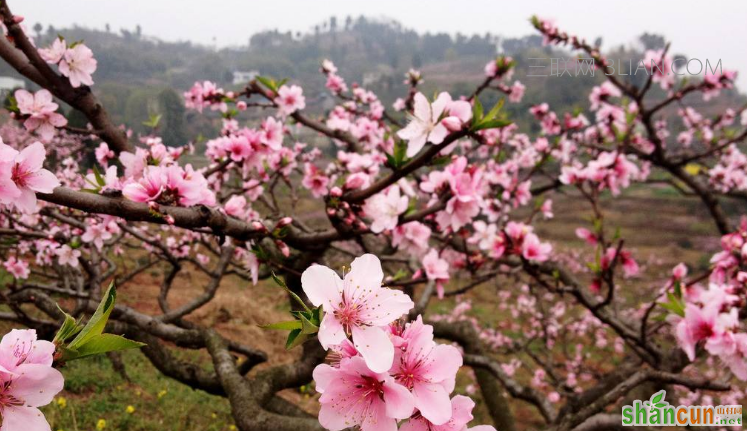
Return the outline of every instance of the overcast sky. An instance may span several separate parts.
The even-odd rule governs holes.
[[[742,89],[747,88],[747,0],[593,0],[508,0],[273,0],[255,1],[224,0],[218,1],[172,0],[8,0],[14,13],[26,16],[28,26],[38,23],[62,27],[74,24],[101,29],[107,22],[115,32],[122,28],[132,29],[140,23],[145,34],[171,41],[185,40],[221,46],[246,44],[251,34],[268,29],[310,31],[313,26],[334,15],[342,20],[346,15],[394,18],[408,28],[422,31],[473,34],[490,33],[513,37],[531,34],[533,30],[527,20],[533,14],[554,18],[562,29],[580,34],[592,42],[597,36],[603,36],[604,46],[627,44],[646,31],[662,34],[673,43],[672,53],[685,53],[689,58],[709,59],[713,65],[720,58],[724,67],[743,71],[738,80]]]

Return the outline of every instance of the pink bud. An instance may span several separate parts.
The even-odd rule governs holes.
[[[18,24],[24,21],[25,18],[24,17],[19,15],[14,15],[13,18],[14,23]]]
[[[173,217],[171,215],[167,215],[166,214],[165,219],[168,225],[174,225],[175,221]]]
[[[335,186],[330,191],[330,196],[335,197],[341,197],[343,193],[342,191],[339,187]]]
[[[264,225],[261,222],[257,221],[253,221],[251,224],[254,229],[260,231],[266,231],[266,229]]]
[[[281,219],[280,220],[275,227],[280,228],[281,228],[286,226],[292,223],[293,220],[292,217],[285,217]]]
[[[440,122],[446,127],[446,129],[452,132],[459,131],[462,127],[462,123],[460,119],[454,116],[450,116],[445,118]]]
[[[349,176],[345,183],[344,187],[347,189],[355,189],[359,188],[365,183],[366,179],[363,175],[353,175]]]
[[[688,271],[688,270],[684,263],[680,263],[673,269],[672,273],[675,280],[681,280],[687,275]]]
[[[328,216],[332,217],[333,216],[335,215],[336,211],[336,210],[332,208],[328,208],[327,211]]]
[[[290,253],[290,250],[286,243],[282,242],[284,241],[277,240],[276,239],[275,243],[278,248],[285,257],[289,257]]]
[[[243,101],[238,101],[240,102],[237,102],[236,106],[239,111],[245,111],[247,108],[247,103]]]

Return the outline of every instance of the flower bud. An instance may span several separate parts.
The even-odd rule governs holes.
[[[286,226],[292,223],[293,220],[292,217],[284,217],[277,223],[276,228],[281,228]]]
[[[451,116],[444,118],[441,122],[446,128],[448,130],[451,132],[455,132],[461,130],[462,126],[462,123],[460,119],[454,116]]]

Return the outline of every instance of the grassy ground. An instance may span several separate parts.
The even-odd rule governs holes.
[[[75,431],[110,430],[177,431],[218,431],[234,429],[227,401],[189,388],[160,375],[139,352],[129,352],[123,357],[131,380],[127,382],[113,370],[106,357],[69,364],[63,371],[66,378],[66,389],[56,403],[47,407],[45,412],[54,430]],[[664,190],[649,192],[631,190],[624,198],[608,202],[604,205],[607,224],[611,234],[618,226],[642,268],[642,277],[622,281],[623,294],[646,299],[678,262],[686,262],[694,272],[705,269],[710,255],[718,249],[718,236],[712,223],[697,201],[681,199]],[[287,301],[281,290],[269,283],[253,287],[237,278],[224,279],[216,299],[193,315],[196,321],[216,328],[225,335],[238,340],[252,340],[250,344],[267,352],[275,363],[292,361],[297,353],[284,351],[282,335],[260,329],[257,325],[285,319]],[[588,204],[571,196],[555,196],[555,219],[537,224],[537,230],[542,240],[551,240],[558,249],[570,252],[589,249],[573,234],[576,227],[590,227]],[[157,313],[156,298],[161,272],[156,269],[120,289],[120,300],[142,311]],[[474,305],[471,313],[486,325],[501,328],[506,319],[499,306],[495,291],[512,287],[493,283],[469,293]],[[188,272],[179,276],[171,294],[172,306],[200,294],[206,279]],[[317,407],[310,395],[295,390],[283,392],[282,396],[302,404],[313,413]],[[529,422],[537,413],[531,408],[514,404],[516,416]],[[434,303],[432,313],[447,313],[453,305],[452,299]],[[471,380],[466,373],[460,373],[456,392],[465,393]],[[478,421],[488,421],[488,416],[478,397],[475,415]],[[463,285],[467,280],[455,280],[452,287]],[[208,357],[198,357],[208,367]]]
[[[99,357],[89,360],[70,363],[64,370],[66,391],[44,410],[53,430],[76,431],[103,430],[181,431],[188,430],[221,431],[234,429],[228,402],[224,399],[191,389],[159,374],[155,368],[138,352],[128,352],[123,357],[131,382],[126,381],[114,371],[107,357]]]

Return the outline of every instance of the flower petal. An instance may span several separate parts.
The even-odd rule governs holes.
[[[380,260],[374,254],[364,254],[353,261],[351,265],[351,271],[346,275],[345,280],[349,284],[359,286],[363,289],[368,290],[377,290],[381,288],[384,275],[382,269]]]
[[[397,419],[401,419],[408,418],[412,413],[415,407],[415,400],[409,390],[400,384],[395,383],[392,378],[383,385],[384,401],[386,404],[386,412],[387,416]]]
[[[448,392],[439,384],[418,382],[414,385],[413,390],[416,406],[420,411],[423,416],[435,425],[441,425],[448,421],[452,416],[451,405]]]
[[[361,326],[355,326],[352,328],[353,342],[355,347],[360,352],[371,371],[378,373],[383,373],[388,371],[392,366],[394,354],[394,347],[389,337],[385,331],[379,327]]]
[[[345,331],[340,321],[333,314],[328,312],[325,315],[321,323],[318,334],[318,338],[320,343],[325,350],[332,346],[339,344],[345,340]]]
[[[16,431],[20,430],[29,431],[50,431],[51,429],[49,424],[40,410],[34,407],[16,406],[8,406],[3,409],[2,427],[0,425],[0,431]]]
[[[46,151],[42,143],[37,141],[23,149],[16,158],[16,162],[19,166],[20,172],[28,173],[32,173],[37,171],[42,168],[43,163],[46,157]]]
[[[341,302],[342,281],[335,271],[323,265],[312,265],[303,272],[301,279],[302,287],[306,295],[314,306],[322,305],[325,311],[331,312],[337,304]]]
[[[32,364],[22,364],[15,371],[18,377],[13,378],[11,393],[13,396],[24,401],[25,405],[32,407],[40,407],[49,404],[58,393],[63,389],[64,383],[64,379],[61,373],[57,370],[46,365]]]
[[[25,178],[27,187],[34,191],[42,193],[52,193],[55,188],[60,186],[60,182],[53,173],[45,169],[41,169],[29,175]]]

